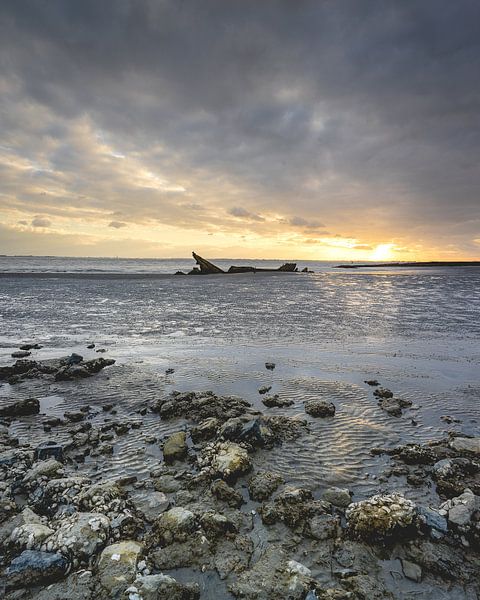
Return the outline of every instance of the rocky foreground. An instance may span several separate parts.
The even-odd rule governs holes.
[[[381,565],[395,559],[401,566],[400,579],[418,584],[418,593],[409,597],[422,598],[422,585],[435,585],[449,597],[448,589],[463,589],[464,598],[480,598],[480,438],[450,437],[424,445],[407,445],[393,449],[372,449],[372,454],[390,454],[391,466],[382,479],[404,475],[410,487],[435,487],[439,498],[437,506],[420,506],[397,492],[353,500],[349,489],[329,488],[318,499],[310,489],[292,487],[280,473],[258,469],[257,455],[283,444],[285,449],[308,430],[308,421],[268,414],[268,407],[285,406],[285,400],[267,395],[269,388],[260,389],[267,414],[258,411],[242,398],[218,396],[211,392],[176,393],[158,399],[147,408],[160,419],[180,422],[178,430],[161,441],[162,459],[147,479],[100,480],[83,468],[85,457],[108,461],[118,436],[133,435],[140,425],[116,421],[113,405],[104,404],[104,425],[94,427],[89,419],[89,409],[66,413],[64,419],[43,419],[52,442],[23,444],[9,434],[9,423],[40,411],[36,398],[12,402],[0,401],[0,499],[1,589],[7,599],[73,600],[103,598],[138,600],[186,600],[202,598],[202,579],[218,579],[218,598],[243,598],[249,600],[378,600],[403,597],[386,588]],[[61,361],[18,360],[13,366],[0,368],[0,379],[13,384],[31,377],[68,381],[92,376],[115,361],[100,358],[88,362],[73,354]],[[375,382],[366,382],[375,386],[379,406],[394,418],[407,406]],[[305,403],[305,413],[314,418],[334,418],[335,406],[325,398]],[[56,427],[69,427],[69,443],[58,444],[55,438]]]

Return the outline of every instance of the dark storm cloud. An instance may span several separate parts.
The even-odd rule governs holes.
[[[134,221],[135,215],[188,225],[189,220],[210,219],[208,210],[259,221],[259,215],[274,211],[295,226],[311,227],[350,215],[350,225],[360,218],[390,226],[396,234],[434,231],[445,236],[454,228],[456,244],[478,237],[480,218],[480,172],[477,159],[480,152],[480,4],[477,0],[450,2],[431,0],[270,1],[84,0],[31,1],[3,0],[0,10],[0,58],[5,89],[2,127],[10,132],[18,154],[47,155],[48,170],[29,171],[31,179],[58,181],[59,174],[85,173],[95,182],[101,165],[92,164],[87,147],[70,143],[72,122],[86,115],[121,153],[139,155],[144,165],[173,176],[186,172],[203,192],[199,204],[206,209],[204,218],[190,212],[183,191],[145,187],[121,192],[112,184],[102,190],[101,199],[92,200],[80,180],[72,180],[69,189],[91,208],[118,210]],[[39,120],[17,113],[19,100],[39,104],[58,118]],[[211,194],[214,186],[243,189],[239,204]],[[57,141],[49,150],[41,147],[45,139]]]

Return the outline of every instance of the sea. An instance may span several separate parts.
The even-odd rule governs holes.
[[[87,359],[106,355],[117,363],[96,378],[69,385],[37,383],[0,386],[0,396],[13,398],[39,393],[45,414],[61,414],[64,410],[109,399],[126,418],[137,418],[138,408],[171,391],[212,390],[217,393],[243,396],[261,410],[308,420],[310,433],[295,443],[265,455],[265,467],[281,471],[290,482],[311,487],[318,495],[328,484],[349,487],[359,498],[382,489],[378,480],[386,463],[371,454],[371,448],[438,439],[450,431],[480,435],[480,267],[405,268],[383,267],[339,270],[333,262],[297,261],[299,269],[306,267],[314,273],[250,273],[234,275],[190,276],[172,275],[177,271],[187,272],[194,266],[193,259],[123,259],[48,257],[0,257],[0,365],[12,363],[11,353],[24,343],[37,342],[44,347],[32,353],[33,359],[56,358],[77,352]],[[126,436],[109,462],[99,468],[98,476],[132,473],[145,477],[159,459],[158,449],[142,444],[142,436]],[[401,417],[392,417],[380,409],[366,380],[375,379],[398,396],[414,403]],[[321,397],[336,404],[335,418],[315,420],[304,413],[304,401]],[[271,393],[294,400],[290,408],[264,409],[258,389],[270,385]],[[145,434],[166,435],[174,425],[145,417]],[[230,264],[276,267],[286,261],[211,260],[227,269]],[[43,436],[43,430],[33,421],[16,425],[18,437]],[[406,482],[400,480],[387,483],[402,489]],[[266,361],[276,363],[273,371],[265,369]]]

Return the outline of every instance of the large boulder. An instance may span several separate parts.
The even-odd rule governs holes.
[[[5,403],[2,402],[2,406],[0,408],[0,417],[12,417],[25,416],[29,415],[38,414],[40,410],[40,404],[38,399],[34,398],[25,399],[14,401],[8,401]]]
[[[155,536],[162,545],[168,545],[174,542],[185,541],[197,527],[196,519],[192,512],[182,507],[175,507],[163,513],[155,522],[153,528]]]
[[[14,529],[10,537],[10,541],[16,548],[27,549],[40,549],[41,546],[44,540],[54,533],[52,529],[45,525],[40,523],[26,523]]]
[[[480,437],[472,438],[455,437],[450,443],[450,447],[459,452],[464,452],[473,454],[480,455]]]
[[[37,481],[39,479],[44,477],[48,479],[51,479],[63,473],[63,464],[52,458],[51,459],[38,461],[25,473],[22,483],[26,484]]]
[[[217,451],[212,460],[212,467],[218,475],[225,479],[234,479],[249,471],[251,467],[251,462],[247,451],[238,444],[230,442],[226,442],[219,445]]]
[[[407,528],[415,522],[416,510],[414,503],[399,494],[383,495],[379,494],[360,502],[350,504],[346,512],[349,527],[353,534],[362,539],[369,540],[384,539],[401,530]]]
[[[469,525],[475,511],[480,509],[480,497],[474,495],[470,489],[466,489],[461,495],[447,501],[441,505],[439,511],[440,515],[447,516],[449,523],[450,523],[458,527],[464,527]]]
[[[64,519],[55,533],[45,540],[42,546],[42,550],[51,551],[60,551],[74,560],[80,562],[89,562],[90,558],[104,545],[107,538],[110,526],[110,521],[105,515],[98,513],[90,513],[78,512],[71,516]]]
[[[250,498],[256,501],[263,501],[268,499],[271,495],[284,481],[283,477],[279,474],[268,471],[261,471],[254,474],[248,482],[248,487]]]
[[[349,490],[342,488],[332,487],[325,490],[322,496],[323,500],[330,503],[334,506],[341,508],[345,508],[351,504],[351,498],[352,494]]]
[[[46,584],[60,579],[66,575],[69,564],[66,558],[58,553],[54,553],[31,550],[25,550],[22,554],[14,559],[9,566],[7,570],[7,583],[8,587],[13,588],[24,587],[33,585]]]
[[[137,564],[143,548],[142,544],[135,541],[122,541],[122,542],[107,546],[102,552],[97,566],[98,578],[103,588],[108,592],[109,596],[113,598],[121,592],[124,591],[127,586],[133,582],[136,576]]]

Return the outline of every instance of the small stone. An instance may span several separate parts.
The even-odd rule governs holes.
[[[405,559],[402,559],[402,567],[405,577],[411,580],[419,583],[422,579],[422,570],[420,566]]]
[[[351,492],[347,489],[340,488],[336,487],[331,487],[324,491],[322,498],[334,506],[342,508],[346,508],[351,502]]]
[[[318,399],[312,399],[306,401],[304,405],[306,413],[314,417],[330,417],[335,415],[335,405],[332,403],[324,400]]]

